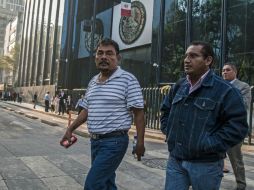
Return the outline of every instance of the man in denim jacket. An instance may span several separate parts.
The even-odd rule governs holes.
[[[218,76],[210,69],[214,59],[214,54],[210,45],[204,42],[193,42],[186,51],[184,62],[184,68],[187,78],[173,86],[169,94],[165,99],[162,106],[161,127],[162,132],[167,136],[168,149],[170,153],[166,174],[166,179],[165,190],[187,190],[191,185],[193,190],[219,190],[220,185],[223,175],[223,158],[225,158],[225,152],[231,147],[241,142],[247,134],[248,127],[247,120],[247,115],[242,98],[238,90]]]

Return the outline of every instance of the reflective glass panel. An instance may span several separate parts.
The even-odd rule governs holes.
[[[163,44],[163,51],[161,68],[161,73],[160,82],[175,82],[181,77],[182,73],[182,61],[183,61],[182,57],[185,51],[185,44],[186,22],[186,18],[187,4],[185,0],[166,0],[165,7],[164,29]]]
[[[192,16],[192,41],[205,41],[211,44],[213,48],[216,55],[216,58],[214,66],[217,73],[221,73],[218,71],[219,67],[219,59],[221,52],[221,29],[220,31],[221,25],[221,0],[195,0],[193,1]]]

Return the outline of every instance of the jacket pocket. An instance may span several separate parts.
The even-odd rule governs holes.
[[[196,116],[201,119],[204,118],[208,117],[209,112],[213,111],[215,108],[216,104],[217,103],[213,101],[213,100],[205,98],[199,98],[195,100],[194,104],[196,108],[197,112],[197,115]]]

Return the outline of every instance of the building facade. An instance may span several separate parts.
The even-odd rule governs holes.
[[[9,31],[8,29],[10,25],[6,26],[17,17],[19,18],[18,24],[21,19],[22,21],[22,13],[24,10],[24,0],[0,0],[0,59],[1,59],[3,55],[8,55],[7,49],[5,49],[5,41],[6,36],[10,37],[9,33],[11,32],[12,33],[11,40],[7,40],[11,42],[13,46],[14,44],[15,44],[14,39],[16,39],[21,35],[21,31],[20,33],[16,35],[16,31],[18,30],[18,32],[22,30],[18,27],[22,27],[22,24],[17,27],[19,28],[13,29],[16,27],[12,27],[12,31]],[[0,92],[4,90],[4,88],[9,86],[11,87],[13,83],[13,70],[4,68],[0,68]],[[11,48],[12,46],[8,46],[8,48]]]
[[[57,82],[58,76],[58,65],[60,58],[60,49],[62,29],[63,17],[63,13],[65,4],[65,0],[27,0],[25,6],[24,23],[21,44],[20,58],[18,80],[20,86],[39,86],[53,84]]]
[[[11,21],[7,24],[5,32],[4,51],[4,56],[8,56],[14,60],[12,69],[7,69],[3,70],[2,77],[4,82],[7,86],[12,87],[14,83],[14,81],[17,81],[17,74],[19,58],[20,54],[19,55],[20,49],[23,21],[23,12],[18,12],[18,16],[17,16]]]
[[[22,42],[19,76],[20,86],[44,85],[48,84],[55,85],[59,88],[66,89],[85,88],[92,76],[98,72],[95,67],[94,59],[96,46],[100,39],[106,37],[114,39],[119,43],[122,57],[120,64],[122,68],[128,70],[136,76],[143,87],[158,86],[168,83],[175,82],[183,75],[183,56],[190,41],[201,40],[211,43],[216,54],[216,62],[213,69],[219,74],[224,63],[229,61],[235,63],[239,69],[239,78],[253,85],[254,81],[253,69],[254,63],[254,34],[252,30],[254,15],[254,0],[248,0],[136,0],[132,0],[132,17],[121,17],[121,11],[120,0],[56,0],[32,1],[28,0],[26,4],[25,21]]]
[[[11,21],[17,16],[19,12],[23,12],[24,10],[24,0],[0,0],[0,55],[3,55],[4,51],[4,45],[5,33],[6,25]]]

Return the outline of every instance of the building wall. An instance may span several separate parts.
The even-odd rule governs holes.
[[[45,105],[44,97],[45,97],[46,92],[50,92],[50,96],[52,97],[56,95],[56,90],[55,85],[45,85],[41,86],[35,86],[21,87],[17,87],[13,89],[14,92],[19,93],[22,98],[22,101],[32,103],[33,97],[33,96],[36,92],[38,97],[37,100],[39,105]]]
[[[151,50],[152,32],[153,12],[154,0],[141,0],[134,6],[133,17],[123,19],[120,14],[120,1],[103,1],[81,0],[77,0],[75,1],[68,1],[67,5],[65,8],[65,20],[63,28],[63,34],[61,52],[61,56],[63,60],[67,59],[69,61],[63,63],[60,68],[59,86],[70,89],[77,88],[85,88],[90,80],[98,71],[95,66],[94,60],[95,50],[100,39],[106,37],[114,39],[119,43],[121,51],[121,60],[120,64],[123,69],[130,71],[138,78],[142,86],[155,84],[155,80],[154,69],[151,63]],[[125,32],[121,36],[126,39],[122,42],[119,31],[123,32],[123,30],[119,30],[119,26],[120,22],[126,28],[130,29],[129,34]],[[97,17],[93,25],[93,16]],[[94,13],[94,5],[97,5]],[[131,26],[127,24],[131,22]],[[93,27],[95,32],[93,33]]]
[[[17,0],[13,1],[9,0],[0,0],[0,56],[7,55],[8,55],[11,50],[15,45],[17,41],[17,30],[16,23],[11,24],[7,24],[11,22],[16,18],[14,17],[16,17],[20,15],[24,9],[24,4],[23,0]],[[16,71],[16,67],[15,65],[13,70],[11,70],[1,69],[0,74],[0,84],[1,84],[5,83],[6,85],[11,87],[13,84],[13,78],[15,75]]]
[[[14,18],[18,15],[18,12],[23,12],[24,10],[24,0],[15,0],[17,1],[9,0],[0,0],[0,54],[1,56],[4,52],[4,47],[5,29],[7,24]]]
[[[62,29],[63,17],[63,10],[65,2],[64,0],[27,0],[26,5],[24,17],[24,21],[21,44],[21,52],[19,66],[19,74],[18,76],[19,86],[47,85],[56,83],[58,78],[58,70],[57,70],[60,58],[60,43]]]
[[[22,43],[22,56],[20,74],[20,86],[28,86],[33,84],[40,85],[48,84],[46,80],[50,76],[50,84],[56,84],[58,88],[85,88],[92,76],[98,73],[94,65],[95,46],[102,37],[114,38],[121,46],[121,52],[122,58],[120,63],[121,67],[133,73],[138,79],[143,87],[160,85],[177,81],[180,77],[184,76],[183,67],[183,55],[190,42],[196,40],[208,41],[213,47],[216,55],[214,67],[215,72],[219,74],[224,63],[228,61],[234,62],[239,69],[239,78],[253,85],[254,79],[252,74],[253,66],[254,38],[252,30],[254,15],[254,2],[250,0],[236,0],[232,1],[222,0],[208,0],[204,1],[196,0],[138,0],[146,10],[142,11],[139,5],[133,9],[133,16],[129,18],[123,18],[119,16],[119,1],[107,0],[102,1],[96,0],[67,0],[61,3],[61,9],[58,22],[62,21],[63,25],[57,27],[57,33],[48,25],[50,12],[54,16],[52,11],[46,11],[52,7],[47,0],[38,2],[34,0],[35,6],[32,1],[27,1],[27,10],[25,14],[25,22]],[[121,27],[130,31],[126,33],[120,31]],[[144,24],[144,28],[134,30],[140,26]],[[136,34],[140,32],[136,38],[132,39]],[[133,26],[126,25],[129,21]],[[37,17],[36,24],[32,24]],[[135,21],[141,22],[137,26]],[[123,40],[119,35],[125,36]],[[32,7],[40,7],[35,9]]]
[[[19,58],[20,54],[19,55],[21,39],[21,35],[23,20],[23,13],[21,12],[19,12],[17,17],[15,17],[12,21],[7,24],[5,32],[4,54],[5,56],[9,56],[13,58],[15,61],[13,66],[13,70],[3,72],[6,74],[2,77],[5,78],[6,78],[6,82],[11,86],[17,82],[17,74]],[[6,75],[7,73],[7,77]],[[8,81],[7,79],[8,77]]]
[[[251,0],[234,0],[230,1],[222,0],[211,0],[203,1],[195,0],[191,1],[179,0],[165,0],[163,6],[164,13],[162,16],[162,28],[161,37],[157,31],[157,42],[162,42],[160,47],[161,51],[160,68],[160,82],[175,82],[183,73],[182,57],[190,41],[201,40],[209,42],[213,46],[216,56],[214,67],[215,71],[219,74],[224,63],[229,61],[235,63],[239,70],[239,78],[253,85],[254,81],[253,69],[254,63],[254,46],[253,42],[254,38],[252,30],[254,15],[254,2]],[[156,30],[160,32],[160,28],[158,25]],[[159,6],[156,11],[160,12]]]

